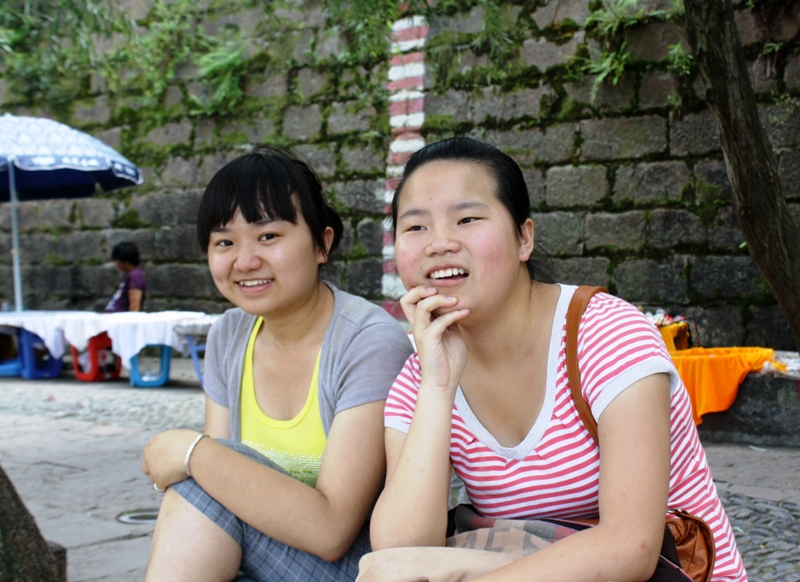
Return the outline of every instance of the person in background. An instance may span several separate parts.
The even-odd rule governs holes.
[[[142,311],[146,294],[146,278],[140,266],[139,252],[135,243],[126,241],[119,243],[113,247],[111,257],[117,268],[125,274],[122,281],[104,310],[105,313],[110,313],[130,311]]]

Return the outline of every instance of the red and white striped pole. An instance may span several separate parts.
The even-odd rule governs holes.
[[[429,28],[423,16],[413,16],[397,20],[392,26],[391,57],[388,83],[390,107],[390,123],[392,130],[387,163],[384,213],[387,217],[384,221],[382,294],[386,297],[383,307],[396,318],[404,318],[398,299],[406,292],[398,275],[395,261],[394,242],[391,232],[391,202],[396,181],[402,174],[403,165],[410,154],[424,146],[424,140],[420,133],[424,120],[424,84],[425,66],[423,50]]]

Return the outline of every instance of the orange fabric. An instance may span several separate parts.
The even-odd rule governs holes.
[[[684,322],[680,322],[660,327],[658,329],[667,348],[671,352],[678,350],[683,350],[688,348],[688,341],[690,333],[688,324]]]
[[[701,424],[703,414],[727,410],[735,400],[739,385],[749,373],[760,371],[764,363],[774,358],[774,350],[766,348],[748,347],[730,347],[728,348],[692,348],[685,350],[674,351],[670,353],[678,372],[687,388],[692,403],[694,420],[697,425]]]

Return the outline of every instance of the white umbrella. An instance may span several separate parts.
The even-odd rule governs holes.
[[[139,169],[122,155],[96,138],[50,119],[19,116],[7,114],[0,116],[0,202],[11,201],[12,240],[15,304],[17,311],[23,311],[17,209],[17,201],[90,197],[95,193],[98,185],[105,191],[141,184],[143,180]]]

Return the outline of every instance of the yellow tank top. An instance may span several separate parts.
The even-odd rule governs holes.
[[[312,379],[305,405],[295,418],[283,421],[270,418],[260,409],[255,395],[253,369],[253,354],[256,337],[263,321],[259,316],[249,339],[244,360],[241,394],[241,434],[243,443],[263,454],[280,466],[295,478],[315,488],[321,465],[326,439],[319,407],[318,392],[318,378],[321,351],[317,357]]]

